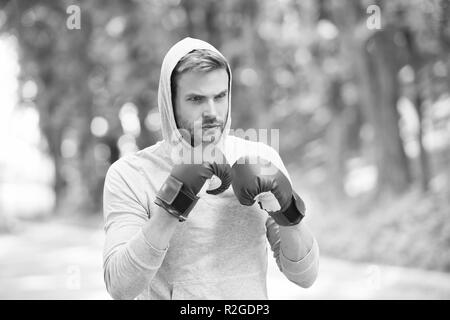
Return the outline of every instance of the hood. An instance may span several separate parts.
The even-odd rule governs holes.
[[[172,46],[165,56],[162,64],[160,78],[158,93],[158,104],[161,121],[161,127],[163,138],[170,147],[182,145],[185,148],[192,148],[190,144],[184,140],[177,128],[175,120],[171,94],[171,88],[170,81],[172,72],[181,58],[195,49],[207,49],[215,52],[224,57],[217,49],[207,42],[197,39],[187,37]],[[228,112],[227,119],[225,120],[224,129],[220,138],[216,144],[223,146],[230,130],[231,122],[231,69],[228,63],[227,64],[229,79]]]

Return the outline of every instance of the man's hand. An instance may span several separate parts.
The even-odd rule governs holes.
[[[186,220],[189,213],[195,206],[199,198],[197,195],[202,188],[205,182],[215,176],[219,178],[221,183],[218,187],[212,190],[206,190],[207,193],[216,195],[225,191],[231,185],[231,168],[223,154],[216,148],[213,157],[209,156],[202,164],[178,164],[174,166],[169,176],[164,183],[161,188],[157,193],[155,203],[165,209],[171,214],[177,217],[182,221]]]
[[[232,184],[234,192],[237,198],[242,205],[251,206],[255,201],[259,202],[261,208],[266,210],[274,219],[276,223],[282,226],[290,226],[298,224],[304,216],[305,208],[303,201],[293,190],[291,185],[288,179],[279,168],[269,161],[259,157],[244,156],[238,159],[232,166]],[[268,193],[272,193],[278,203],[277,207],[274,211],[274,205],[267,201],[267,197]]]

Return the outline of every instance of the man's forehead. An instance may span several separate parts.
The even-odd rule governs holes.
[[[182,74],[178,81],[178,88],[182,90],[184,94],[194,93],[199,94],[203,94],[220,93],[228,90],[228,74],[225,69],[218,69],[213,71],[203,72],[196,72],[190,71]]]

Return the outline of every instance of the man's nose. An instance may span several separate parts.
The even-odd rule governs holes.
[[[217,111],[216,106],[214,100],[215,99],[208,99],[206,104],[205,105],[205,109],[204,107],[203,113],[210,116],[215,116],[217,115]]]

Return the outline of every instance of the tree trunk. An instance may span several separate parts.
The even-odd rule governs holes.
[[[420,184],[423,191],[425,192],[429,189],[430,172],[428,156],[427,152],[424,146],[423,139],[424,135],[423,130],[423,112],[422,110],[424,98],[423,88],[427,78],[427,66],[425,62],[425,59],[421,53],[417,44],[415,35],[413,30],[411,30],[406,24],[403,28],[403,34],[406,41],[406,46],[408,50],[408,54],[409,62],[414,71],[414,89],[415,93],[414,102],[415,109],[418,117],[418,127],[417,140],[419,147],[419,149]]]
[[[366,75],[374,82],[371,106],[374,110],[375,114],[374,121],[372,124],[375,128],[375,137],[378,147],[380,153],[378,158],[379,178],[379,185],[380,191],[387,189],[396,193],[405,191],[411,182],[411,178],[409,164],[403,146],[398,124],[399,118],[399,114],[397,108],[397,103],[399,95],[399,85],[397,77],[398,68],[395,62],[396,49],[392,38],[393,34],[392,30],[382,30],[373,36],[373,52],[368,54],[373,64],[372,72]]]
[[[49,148],[49,154],[53,161],[54,167],[54,174],[53,189],[55,197],[55,201],[53,209],[53,212],[58,212],[60,207],[63,203],[61,201],[65,192],[67,186],[67,182],[64,177],[62,173],[62,169],[63,159],[61,153],[62,132],[61,128],[55,127],[51,122],[51,115],[44,116],[46,117],[41,117],[40,124],[41,129],[47,141]]]
[[[447,78],[448,88],[450,92],[450,53],[449,55],[450,49],[450,0],[440,0],[441,15],[439,21],[440,21],[439,26],[439,37],[443,53],[444,53],[444,62],[447,67]]]
[[[355,64],[355,75],[357,83],[361,88],[360,93],[363,113],[373,132],[374,151],[373,158],[378,171],[378,183],[377,188],[378,192],[402,192],[409,186],[411,179],[408,161],[404,151],[398,125],[399,115],[396,107],[399,94],[399,86],[397,78],[396,47],[392,37],[394,33],[391,29],[373,30],[368,30],[365,21],[366,17],[359,6],[359,2],[349,1],[333,1],[331,9],[333,20],[341,31],[343,49]]]
[[[341,91],[342,83],[340,79],[331,80],[331,84],[329,92],[328,104],[332,115],[332,119],[327,129],[328,153],[328,171],[330,172],[331,190],[332,199],[336,203],[340,202],[346,195],[344,191],[344,181],[346,169],[345,167],[347,138],[348,120],[345,104],[341,96]]]
[[[414,84],[416,94],[414,103],[418,118],[418,128],[417,139],[419,147],[420,178],[421,187],[424,192],[428,191],[429,187],[430,176],[430,172],[428,156],[427,152],[424,146],[423,137],[424,139],[423,120],[423,109],[422,111],[423,103],[422,92],[420,84],[420,80],[421,74],[424,70],[416,69]]]

